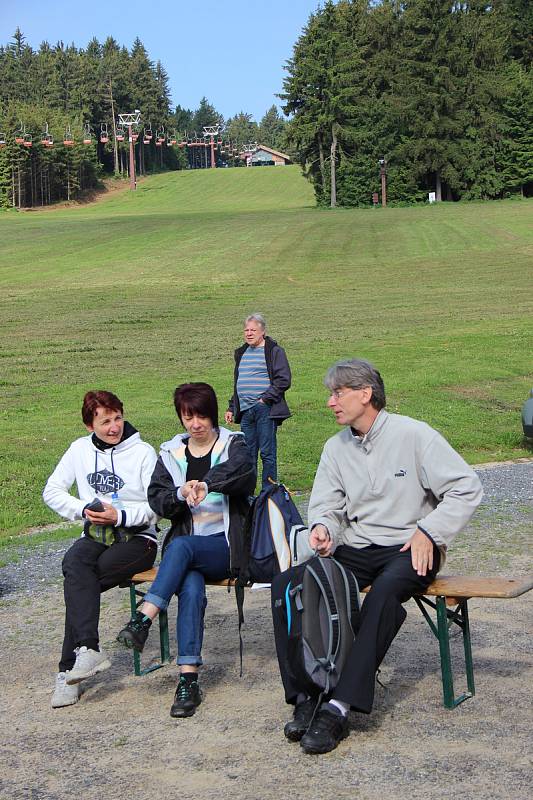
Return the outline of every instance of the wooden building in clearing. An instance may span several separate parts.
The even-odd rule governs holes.
[[[258,145],[256,151],[252,153],[246,153],[241,155],[246,161],[248,166],[266,166],[270,165],[279,166],[287,165],[292,163],[291,158],[287,155],[277,151],[264,145]]]

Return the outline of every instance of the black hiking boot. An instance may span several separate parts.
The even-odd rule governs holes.
[[[191,678],[185,677],[185,673],[181,675],[177,686],[173,703],[170,710],[170,715],[175,718],[182,718],[192,716],[202,701],[203,695],[198,683],[198,675],[190,673]]]
[[[299,742],[306,732],[311,722],[317,701],[309,698],[308,699],[296,705],[293,712],[293,719],[286,723],[284,729],[284,733],[287,739],[294,742]]]
[[[116,640],[129,649],[133,649],[139,652],[143,651],[153,621],[146,617],[141,612],[137,611],[135,615],[119,633]]]
[[[305,752],[309,754],[322,754],[334,750],[341,741],[349,735],[349,727],[348,718],[339,713],[335,713],[322,707],[318,712],[312,724],[302,738],[299,744]]]

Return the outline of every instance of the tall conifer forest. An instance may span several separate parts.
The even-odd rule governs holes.
[[[533,3],[529,0],[345,0],[335,3],[329,0],[310,16],[288,62],[281,100],[284,112],[292,117],[285,133],[289,144],[313,184],[318,202],[327,205],[369,205],[380,188],[383,169],[389,203],[425,201],[431,191],[437,200],[483,199],[533,195]]]
[[[279,97],[288,122],[272,106],[258,126],[244,111],[225,121],[204,96],[196,112],[178,106],[171,111],[168,77],[161,63],[152,61],[139,38],[129,50],[110,36],[102,44],[93,38],[83,50],[71,45],[42,43],[36,52],[18,28],[9,44],[0,47],[0,207],[32,207],[70,199],[96,187],[102,174],[128,174],[128,139],[117,127],[118,114],[141,109],[142,117],[135,154],[137,174],[193,166],[184,149],[169,145],[173,135],[215,124],[234,144],[232,164],[239,165],[238,144],[254,140],[289,153],[303,168],[321,205],[363,206],[371,204],[385,181],[388,203],[426,202],[431,191],[439,201],[533,196],[533,1],[525,0],[325,0],[309,18],[285,66],[286,76]]]
[[[117,129],[118,114],[142,109],[142,131],[151,125],[154,133],[148,145],[136,148],[136,170],[141,174],[155,169],[179,167],[180,155],[173,147],[156,146],[156,131],[170,132],[172,123],[167,75],[160,62],[152,63],[141,41],[137,38],[129,52],[110,37],[102,44],[93,38],[84,50],[60,42],[53,46],[44,41],[36,52],[26,43],[23,33],[17,29],[10,45],[0,47],[0,142],[4,142],[0,148],[0,206],[31,207],[74,198],[81,192],[95,187],[103,173],[128,174],[128,133]]]

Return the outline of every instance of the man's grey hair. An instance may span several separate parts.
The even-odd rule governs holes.
[[[380,373],[370,362],[362,359],[350,359],[338,361],[328,370],[324,382],[329,391],[336,391],[343,387],[358,389],[368,387],[372,389],[371,405],[379,410],[386,406],[385,388]]]
[[[258,323],[264,331],[266,328],[266,320],[264,316],[257,312],[255,312],[246,317],[244,322],[245,326],[249,321],[254,321]]]

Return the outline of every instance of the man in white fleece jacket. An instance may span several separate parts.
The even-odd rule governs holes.
[[[323,753],[332,750],[348,733],[348,709],[369,713],[374,699],[375,672],[407,615],[402,603],[429,585],[444,562],[447,547],[470,519],[482,498],[482,487],[475,473],[441,435],[425,423],[385,411],[385,390],[380,374],[369,362],[356,359],[338,362],[328,372],[324,382],[330,391],[328,406],[344,429],[326,442],[316,474],[308,510],[311,546],[324,556],[332,554],[355,574],[361,588],[373,584],[362,606],[360,628],[336,688],[312,720],[315,703],[299,690],[286,666],[287,627],[276,598],[282,598],[289,580],[284,572],[272,586],[274,624],[278,656],[287,702],[295,705],[293,718],[285,727],[286,737],[299,742],[306,753]]]

